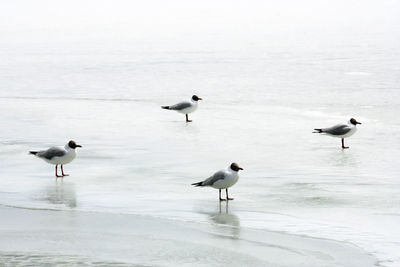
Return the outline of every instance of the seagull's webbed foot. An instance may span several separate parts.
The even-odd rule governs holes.
[[[61,165],[61,167],[62,177],[67,176],[69,176],[69,174],[64,174],[63,169],[63,165]]]
[[[219,197],[219,201],[226,201],[226,199],[220,198]]]
[[[56,178],[61,178],[64,176],[62,175],[58,175],[58,163],[55,167],[55,174]]]
[[[226,198],[227,202],[229,200],[234,200],[234,198],[229,198],[228,193],[228,188],[224,189],[226,190]]]
[[[342,138],[341,141],[342,145],[342,149],[347,149],[350,147],[346,147],[344,144],[344,138]]]

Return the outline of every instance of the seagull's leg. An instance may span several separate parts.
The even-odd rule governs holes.
[[[219,200],[221,201],[225,201],[225,199],[222,199],[221,196],[221,189],[219,189]]]
[[[69,174],[64,174],[63,169],[63,165],[61,164],[62,177],[65,176],[69,176]]]
[[[229,198],[228,195],[228,188],[226,188],[226,199],[229,200],[234,200],[234,198]]]
[[[342,149],[348,149],[349,147],[344,146],[344,138],[341,139],[342,143]]]
[[[189,120],[188,115],[187,113],[186,116],[186,122],[192,122],[192,120]]]
[[[56,164],[55,169],[55,176],[58,177],[64,177],[57,174],[59,173],[57,172],[58,168],[58,164]]]

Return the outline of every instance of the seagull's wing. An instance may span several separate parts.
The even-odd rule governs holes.
[[[225,176],[226,174],[224,170],[221,170],[215,173],[215,174],[204,181],[202,182],[202,186],[211,186],[216,182],[220,180],[226,179],[225,178]]]
[[[65,155],[66,153],[67,152],[63,149],[59,147],[52,147],[46,150],[40,151],[37,154],[38,157],[45,158],[49,160],[50,160],[54,157],[60,157]]]
[[[322,133],[327,133],[333,135],[343,135],[349,132],[351,129],[348,125],[342,124],[341,125],[337,125],[327,128],[321,129],[322,131]]]
[[[191,106],[192,104],[189,102],[182,102],[178,103],[169,107],[170,110],[182,110]]]

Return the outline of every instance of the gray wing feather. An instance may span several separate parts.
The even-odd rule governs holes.
[[[328,133],[334,135],[343,135],[347,133],[352,129],[347,125],[341,124],[343,125],[338,125],[328,128],[321,129],[323,133]]]
[[[178,103],[174,105],[170,106],[170,108],[168,109],[173,110],[180,110],[190,107],[192,104],[188,102],[181,102],[179,103]]]
[[[204,181],[202,183],[203,186],[210,186],[212,185],[219,180],[223,180],[225,177],[225,172],[223,171],[219,171],[215,173],[215,174]]]
[[[65,155],[66,153],[66,151],[58,147],[52,147],[47,150],[41,151],[38,152],[37,155],[39,157],[45,158],[50,160],[54,157],[60,157]]]

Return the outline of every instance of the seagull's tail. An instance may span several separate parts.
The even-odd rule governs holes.
[[[316,131],[311,133],[321,133],[324,131],[321,129],[313,129]]]
[[[202,186],[203,186],[202,183],[204,182],[198,182],[196,183],[190,184],[195,186],[197,187]]]
[[[161,106],[162,109],[170,109],[170,106]]]
[[[29,151],[29,154],[31,154],[35,155],[39,152],[35,151]]]

